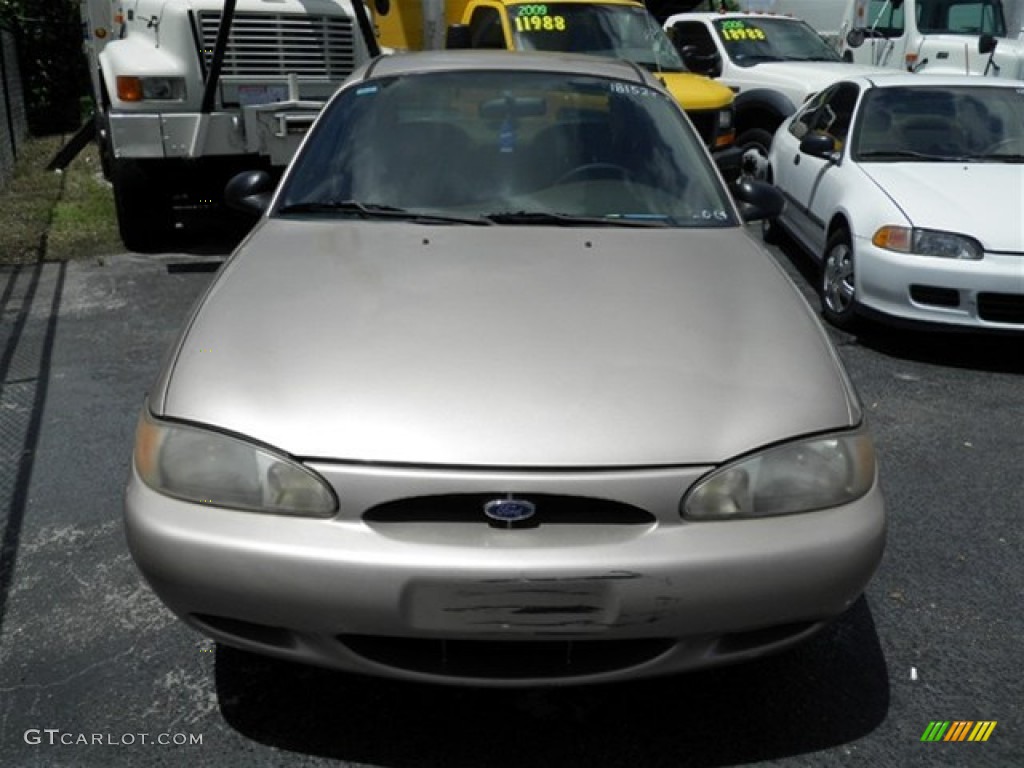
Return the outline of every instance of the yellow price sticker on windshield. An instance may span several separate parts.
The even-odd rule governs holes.
[[[763,30],[755,27],[746,27],[743,21],[737,20],[726,20],[721,23],[720,28],[720,33],[723,39],[728,41],[758,40],[762,41],[766,39],[766,35]]]
[[[556,31],[561,32],[566,30],[566,21],[564,16],[534,15],[518,15],[515,20],[516,30],[520,32],[543,31]]]

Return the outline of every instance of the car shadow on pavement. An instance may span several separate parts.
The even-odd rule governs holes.
[[[506,690],[435,686],[371,679],[263,658],[222,646],[217,649],[216,684],[222,714],[229,725],[251,740],[289,751],[390,768],[490,768],[591,767],[728,766],[824,750],[859,739],[883,723],[890,704],[887,669],[867,602],[863,597],[844,616],[809,641],[780,655],[729,667],[627,684]]]
[[[858,332],[857,343],[887,357],[941,366],[999,373],[1011,373],[1024,374],[1024,329],[1014,336],[977,333],[962,333],[937,330],[916,330],[878,326],[869,326]]]

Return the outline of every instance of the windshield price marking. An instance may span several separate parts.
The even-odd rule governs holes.
[[[753,28],[739,28],[737,29],[722,29],[721,34],[724,40],[730,41],[751,40],[766,40],[766,35],[761,29]]]
[[[525,16],[521,14],[515,18],[516,31],[520,32],[541,31],[557,31],[561,32],[566,30],[566,22],[564,16],[533,15]],[[535,6],[543,8],[545,6]]]

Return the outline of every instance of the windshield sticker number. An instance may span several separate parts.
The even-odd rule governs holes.
[[[655,91],[645,86],[638,85],[620,82],[612,82],[609,86],[612,93],[639,96],[650,96],[657,95]]]
[[[547,7],[542,5],[522,6],[515,19],[516,32],[531,32],[535,31],[562,32],[567,28],[565,17],[560,15],[554,16],[547,15]]]
[[[762,29],[754,27],[747,27],[743,21],[739,20],[726,20],[721,22],[720,27],[720,34],[724,40],[729,41],[757,40],[762,41],[767,37]]]

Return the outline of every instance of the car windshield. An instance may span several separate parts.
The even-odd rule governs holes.
[[[699,140],[674,101],[662,90],[635,83],[589,76],[528,71],[476,71],[426,72],[402,77],[384,77],[347,88],[333,100],[304,145],[284,183],[275,211],[277,215],[335,216],[385,220],[405,218],[426,223],[479,224],[715,227],[737,225],[734,209]]]
[[[775,19],[724,18],[714,21],[716,29],[731,60],[739,66],[751,66],[768,61],[841,61],[840,56],[806,23],[781,18]]]
[[[853,140],[853,156],[860,161],[882,162],[913,161],[945,161],[1024,162],[1024,89],[985,86],[980,84],[967,86],[920,86],[873,88],[865,94]]]
[[[584,53],[628,60],[654,71],[685,71],[685,65],[663,29],[646,9],[624,5],[603,5],[572,3],[552,3],[548,4],[525,4],[508,6],[516,49]]]

